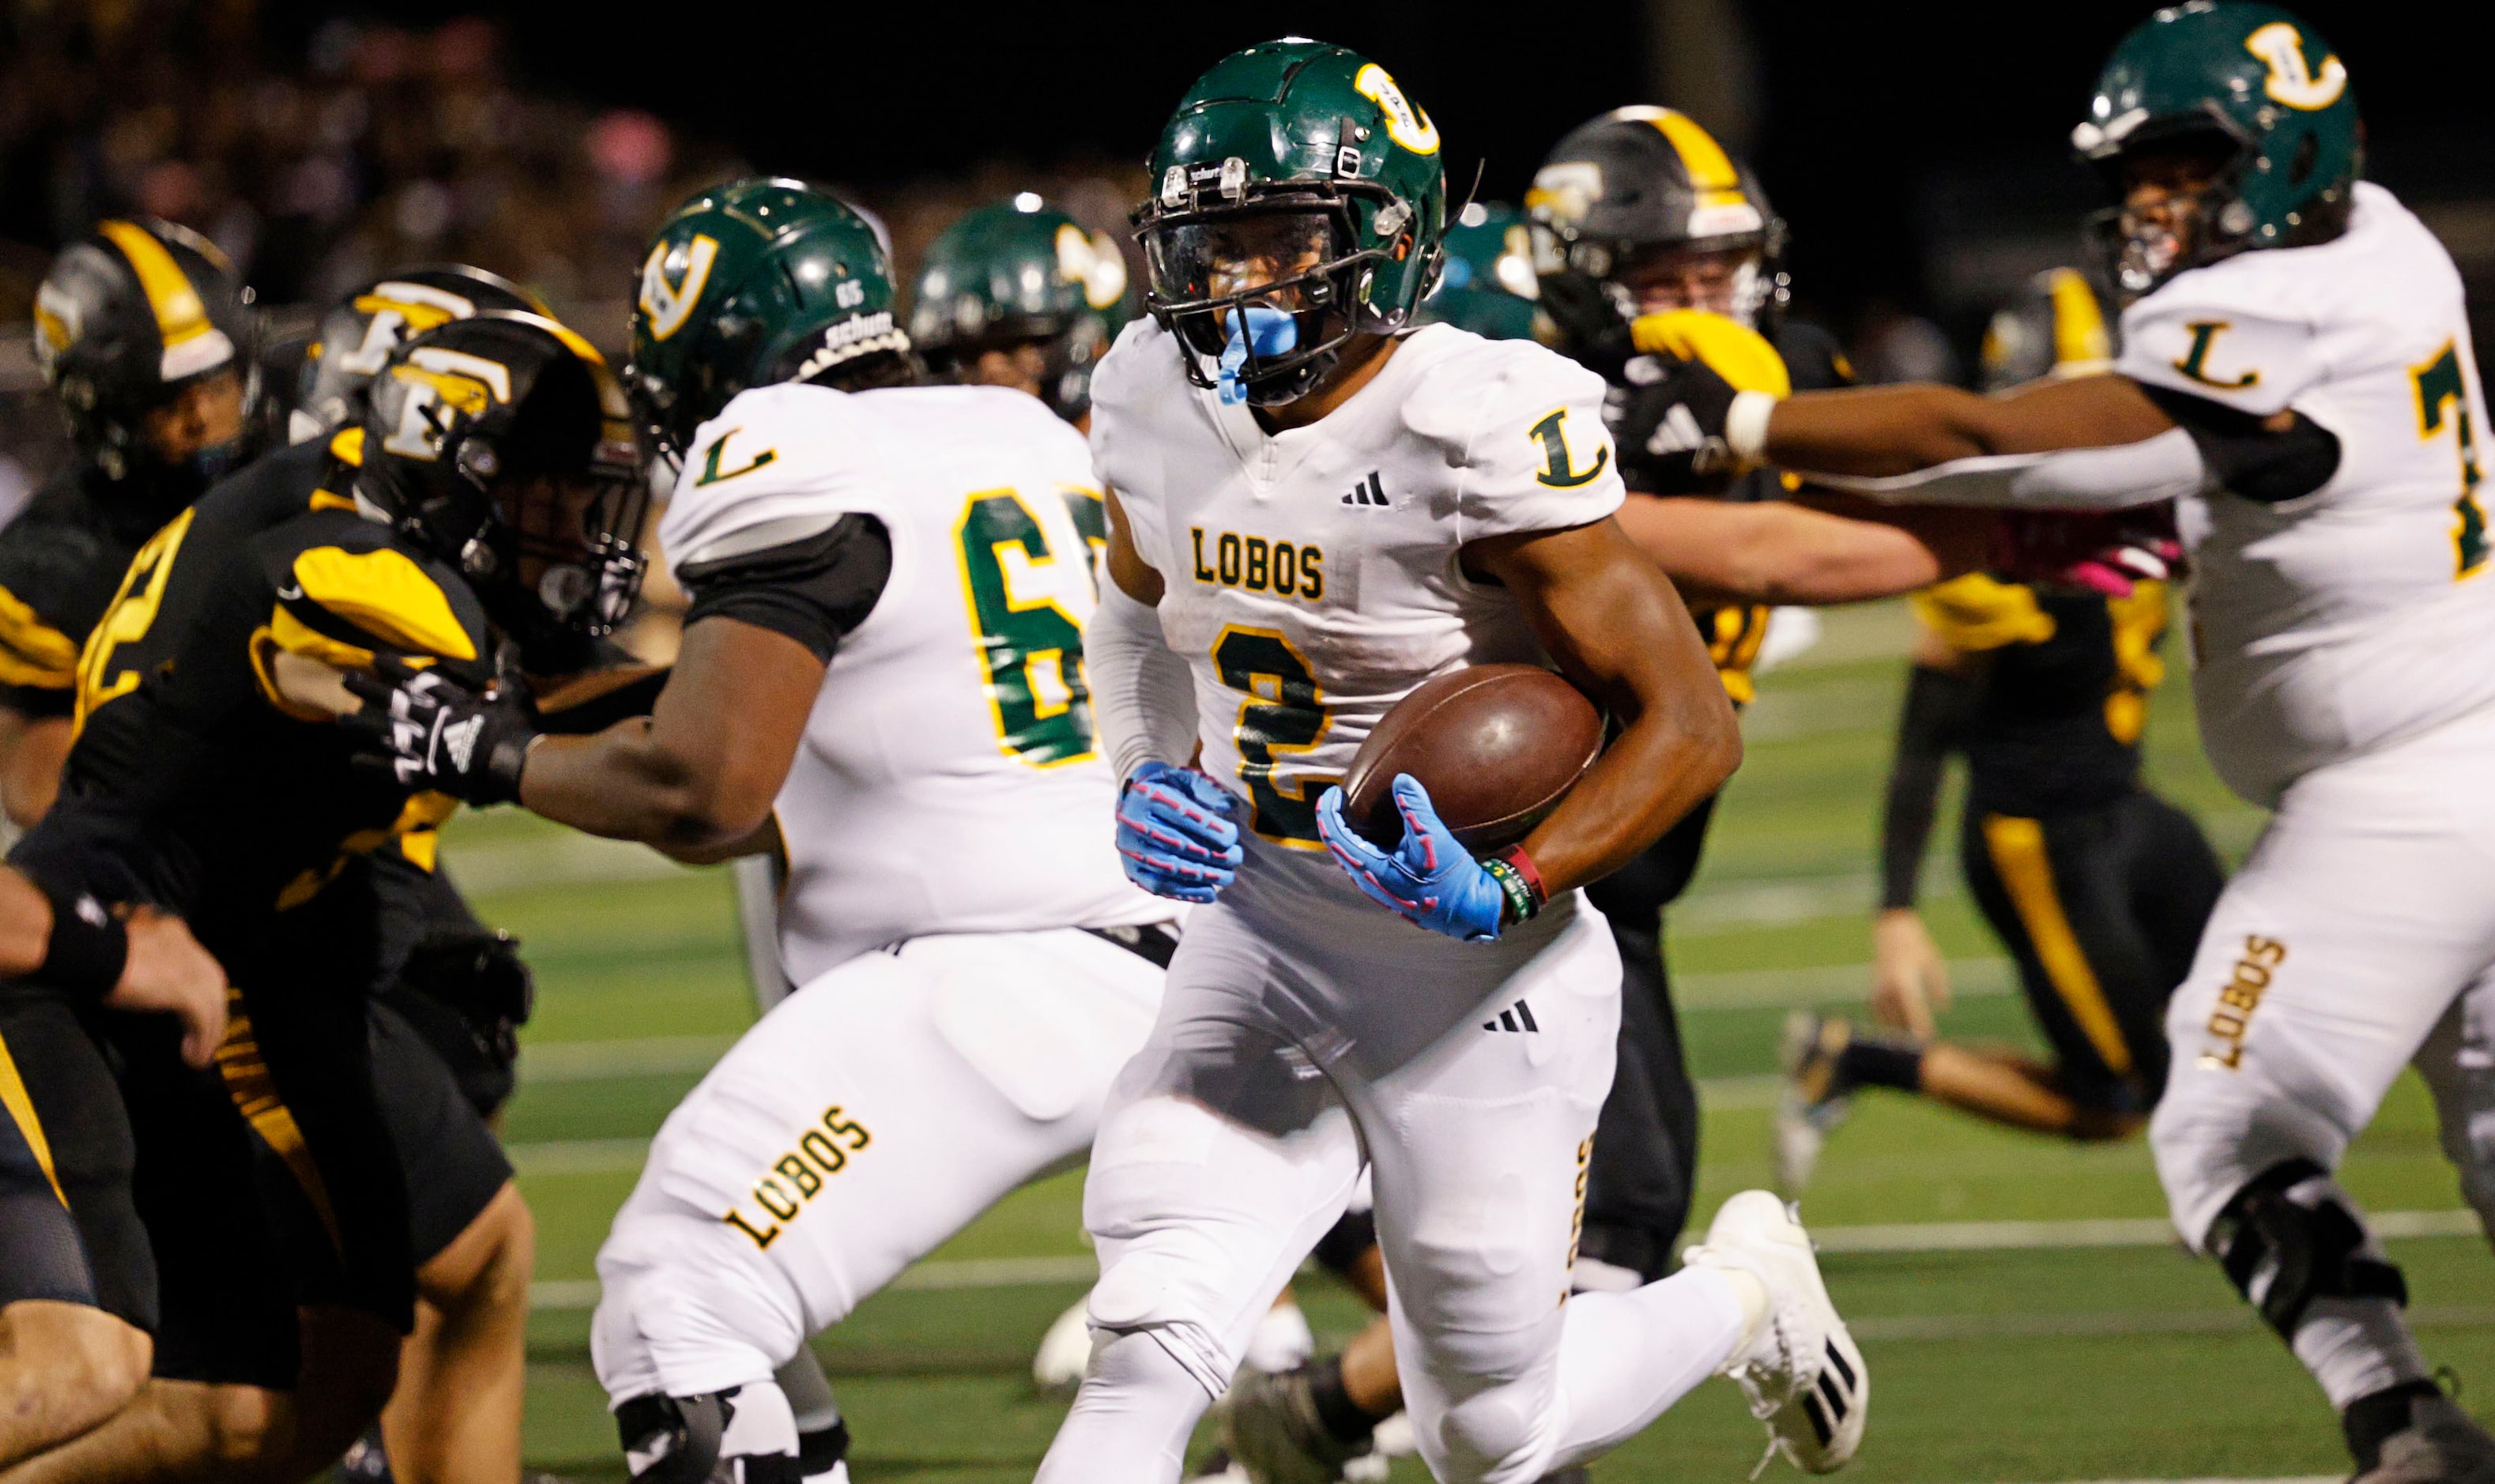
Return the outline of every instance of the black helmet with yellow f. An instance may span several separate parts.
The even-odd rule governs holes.
[[[74,443],[117,495],[144,502],[150,512],[168,518],[243,458],[245,435],[259,392],[255,315],[228,259],[205,238],[173,224],[150,219],[112,219],[62,252],[37,292],[34,347],[40,369],[67,414]]]
[[[572,635],[602,635],[626,616],[644,570],[635,542],[648,490],[624,388],[599,353],[575,332],[541,315],[496,310],[446,322],[398,345],[369,387],[357,456],[356,495],[414,544],[451,565],[469,579],[498,626],[529,647]]]
[[[1786,232],[1755,175],[1690,116],[1669,108],[1640,106],[1617,108],[1574,130],[1559,141],[1536,174],[1525,201],[1535,240],[1536,269],[1546,279],[1565,273],[1597,283],[1623,320],[1665,309],[1691,308],[1720,313],[1771,336],[1787,297]]]

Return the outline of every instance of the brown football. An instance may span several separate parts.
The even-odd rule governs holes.
[[[1404,828],[1390,792],[1394,777],[1407,772],[1426,788],[1436,812],[1461,842],[1477,854],[1497,850],[1520,841],[1553,810],[1600,755],[1604,740],[1603,719],[1588,698],[1558,674],[1532,665],[1499,664],[1467,667],[1429,680],[1394,706],[1366,739],[1342,783],[1346,822],[1383,850],[1401,841]]]

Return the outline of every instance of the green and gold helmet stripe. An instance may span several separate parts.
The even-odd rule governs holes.
[[[157,236],[129,221],[108,220],[99,224],[98,232],[112,243],[131,266],[154,315],[163,346],[159,376],[167,383],[182,381],[225,366],[234,356],[231,341],[214,325],[195,286]]]

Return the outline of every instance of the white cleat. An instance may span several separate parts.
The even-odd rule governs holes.
[[[1867,1415],[1869,1384],[1866,1364],[1827,1293],[1809,1237],[1789,1208],[1769,1190],[1747,1190],[1727,1199],[1709,1227],[1705,1242],[1683,1253],[1686,1264],[1747,1273],[1765,1287],[1769,1309],[1752,1337],[1728,1359],[1721,1372],[1740,1385],[1754,1416],[1767,1424],[1771,1447],[1807,1473],[1828,1473],[1847,1465],[1860,1447]]]
[[[1063,1312],[1046,1332],[1034,1355],[1032,1366],[1033,1380],[1041,1391],[1049,1393],[1069,1393],[1079,1387],[1087,1371],[1092,1349],[1092,1338],[1088,1323],[1088,1295]]]

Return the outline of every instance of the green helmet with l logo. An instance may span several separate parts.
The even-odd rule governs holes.
[[[2106,171],[2118,192],[2124,157],[2157,149],[2206,147],[2225,157],[2187,242],[2138,222],[2106,219],[2117,285],[2126,296],[2141,295],[2174,273],[2247,250],[2303,245],[2333,238],[2344,227],[2354,183],[2362,174],[2362,133],[2346,66],[2318,33],[2283,8],[2241,0],[2195,0],[2157,12],[2119,43],[2100,76],[2088,117],[2073,131],[2074,149]]]
[[[1044,350],[1048,367],[1041,379],[1041,399],[1069,420],[1089,410],[1092,369],[1128,318],[1126,263],[1114,240],[1092,232],[1028,191],[1008,201],[972,211],[954,222],[930,245],[915,281],[908,325],[913,343],[939,377],[956,375],[984,351],[1036,343]]]
[[[1150,270],[1146,307],[1182,344],[1190,380],[1263,406],[1293,401],[1324,378],[1351,335],[1395,331],[1408,323],[1438,276],[1446,207],[1439,131],[1382,67],[1346,48],[1294,37],[1250,46],[1220,60],[1189,88],[1148,161],[1154,195],[1133,215]]]
[[[874,225],[852,207],[818,188],[788,178],[748,178],[702,191],[679,206],[656,232],[638,279],[626,381],[638,414],[663,452],[679,457],[698,426],[749,386],[827,379],[853,371],[866,356],[909,355],[909,340],[895,319],[895,293],[887,250]]]

